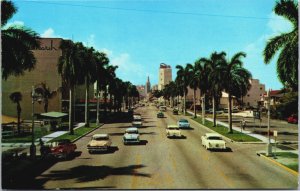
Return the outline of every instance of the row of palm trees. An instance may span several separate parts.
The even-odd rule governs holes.
[[[58,68],[58,72],[61,76],[64,84],[69,90],[69,128],[70,134],[73,134],[74,111],[73,113],[74,105],[74,89],[79,85],[85,85],[86,92],[85,101],[85,123],[86,127],[89,127],[89,99],[90,85],[96,83],[97,107],[97,124],[99,121],[99,94],[101,90],[103,92],[104,106],[104,117],[106,117],[108,105],[111,111],[113,106],[116,110],[120,111],[124,100],[127,105],[132,104],[131,98],[136,97],[140,97],[136,87],[129,82],[124,82],[116,76],[116,72],[117,66],[109,65],[109,60],[106,54],[93,49],[93,47],[86,47],[80,42],[75,43],[70,40],[62,40],[60,46],[63,55],[59,59]],[[109,106],[107,103],[108,94],[110,97]]]
[[[232,96],[238,97],[245,96],[247,92],[251,87],[250,80],[252,77],[251,73],[243,67],[243,62],[240,60],[247,55],[243,52],[239,52],[229,59],[226,59],[226,53],[222,52],[218,53],[214,52],[207,58],[201,58],[196,60],[194,64],[186,64],[186,66],[177,65],[177,75],[175,81],[166,85],[161,94],[164,98],[173,100],[177,96],[183,97],[182,106],[185,115],[186,109],[186,96],[188,92],[188,87],[193,88],[194,117],[196,117],[196,90],[200,89],[201,96],[205,98],[207,96],[211,97],[212,101],[213,111],[214,126],[216,126],[216,109],[222,94],[222,90],[228,93],[228,109],[229,133],[232,133],[232,117],[231,113],[232,109]],[[204,108],[205,103],[202,107]]]

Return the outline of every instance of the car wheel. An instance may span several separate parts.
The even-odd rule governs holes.
[[[90,155],[91,154],[94,152],[90,150],[88,151]]]

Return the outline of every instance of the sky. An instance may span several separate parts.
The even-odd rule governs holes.
[[[293,29],[290,22],[276,15],[273,11],[275,0],[100,0],[86,1],[82,0],[62,1],[38,0],[40,1],[13,0],[18,9],[17,13],[10,19],[8,25],[13,24],[25,25],[35,31],[43,37],[57,37],[67,39],[71,39],[76,42],[82,42],[87,46],[91,46],[100,51],[106,52],[110,60],[110,64],[119,66],[115,74],[124,81],[129,81],[136,85],[144,85],[149,75],[151,85],[157,84],[160,63],[166,63],[172,67],[173,81],[176,76],[176,65],[185,65],[189,63],[193,64],[198,58],[209,57],[211,53],[225,51],[228,59],[238,52],[243,51],[248,55],[242,59],[245,68],[251,72],[254,79],[259,79],[261,83],[265,84],[267,89],[281,89],[282,85],[277,78],[276,69],[276,56],[267,66],[263,61],[263,53],[267,40],[274,36]]]

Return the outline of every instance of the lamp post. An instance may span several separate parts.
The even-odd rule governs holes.
[[[267,105],[268,111],[267,116],[268,114],[268,121],[267,119],[268,125],[268,136],[267,151],[267,156],[270,156],[272,153],[272,146],[270,142],[270,90],[268,90],[267,95]]]
[[[204,104],[205,96],[203,96],[202,98],[201,96],[202,104],[201,102],[202,106],[202,123],[204,126],[205,120],[205,115],[204,117],[205,113],[205,108]]]

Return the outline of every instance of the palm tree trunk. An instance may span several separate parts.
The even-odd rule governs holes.
[[[98,81],[97,84],[97,91],[96,89],[97,97],[97,102],[96,115],[97,115],[96,118],[96,124],[98,127],[99,123],[99,92]]]
[[[88,78],[86,76],[86,88],[85,103],[85,127],[89,127],[90,126],[89,123],[89,89]]]
[[[71,86],[69,90],[69,134],[72,135],[74,134],[73,127],[74,120],[73,107],[73,88],[75,87]]]
[[[202,108],[202,123],[204,126],[205,122],[205,92],[203,95],[202,104],[201,102]]]
[[[17,104],[17,119],[18,117],[17,122],[17,130],[19,136],[20,133],[20,122],[21,108],[19,101]]]
[[[194,89],[194,118],[197,118],[196,109],[196,89]]]
[[[232,98],[230,93],[228,93],[228,123],[229,133],[233,133],[232,126],[232,105],[231,107]]]
[[[212,97],[213,107],[213,127],[216,127],[216,109],[215,105],[216,105],[215,95],[214,93]]]
[[[184,112],[183,110],[185,116],[186,114],[186,95],[184,91],[184,100],[183,107],[184,105],[183,109],[184,107]]]
[[[104,93],[104,118],[106,118],[107,114],[107,90],[105,86]]]

